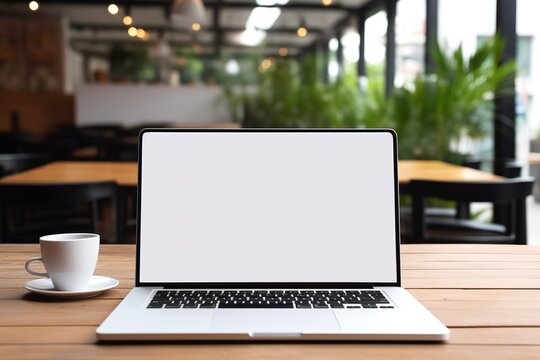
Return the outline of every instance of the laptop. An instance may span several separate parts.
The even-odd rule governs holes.
[[[140,134],[139,153],[138,222],[135,287],[97,329],[98,340],[400,340],[443,341],[449,338],[449,330],[401,286],[398,180],[397,165],[397,136],[392,130],[328,129],[293,130],[211,129],[146,129]]]

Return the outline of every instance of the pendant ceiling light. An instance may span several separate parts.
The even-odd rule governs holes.
[[[133,21],[133,19],[131,15],[131,7],[128,5],[126,5],[125,8],[125,13],[123,19],[123,21],[124,25],[128,26],[132,25]]]
[[[204,24],[206,21],[206,14],[204,5],[203,0],[173,0],[171,8],[171,21],[178,23],[185,23],[190,25],[194,23]]]
[[[297,35],[302,38],[303,38],[307,36],[308,32],[307,26],[304,18],[302,16],[300,19],[300,24],[297,30]]]

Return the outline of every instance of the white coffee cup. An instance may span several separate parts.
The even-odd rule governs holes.
[[[97,263],[99,248],[100,236],[96,234],[86,233],[66,233],[43,236],[40,239],[41,256],[32,258],[27,261],[25,265],[26,270],[32,275],[50,277],[56,290],[63,291],[70,291],[83,290],[87,289]],[[30,269],[30,264],[35,261],[41,261],[46,269],[45,273],[37,272]]]

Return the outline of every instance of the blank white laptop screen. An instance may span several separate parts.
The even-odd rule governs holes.
[[[214,283],[219,282],[354,283],[358,282],[381,283],[397,281],[395,184],[394,179],[394,146],[392,134],[388,132],[325,131],[321,132],[240,132],[153,132],[143,133],[142,137],[139,279],[141,283]]]

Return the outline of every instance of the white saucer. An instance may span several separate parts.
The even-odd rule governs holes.
[[[50,278],[41,278],[32,280],[23,285],[26,289],[34,293],[61,298],[68,298],[72,299],[79,298],[84,298],[96,296],[107,290],[114,288],[119,284],[118,280],[112,278],[101,276],[93,276],[91,279],[87,289],[83,290],[69,291],[61,291],[55,290]]]

